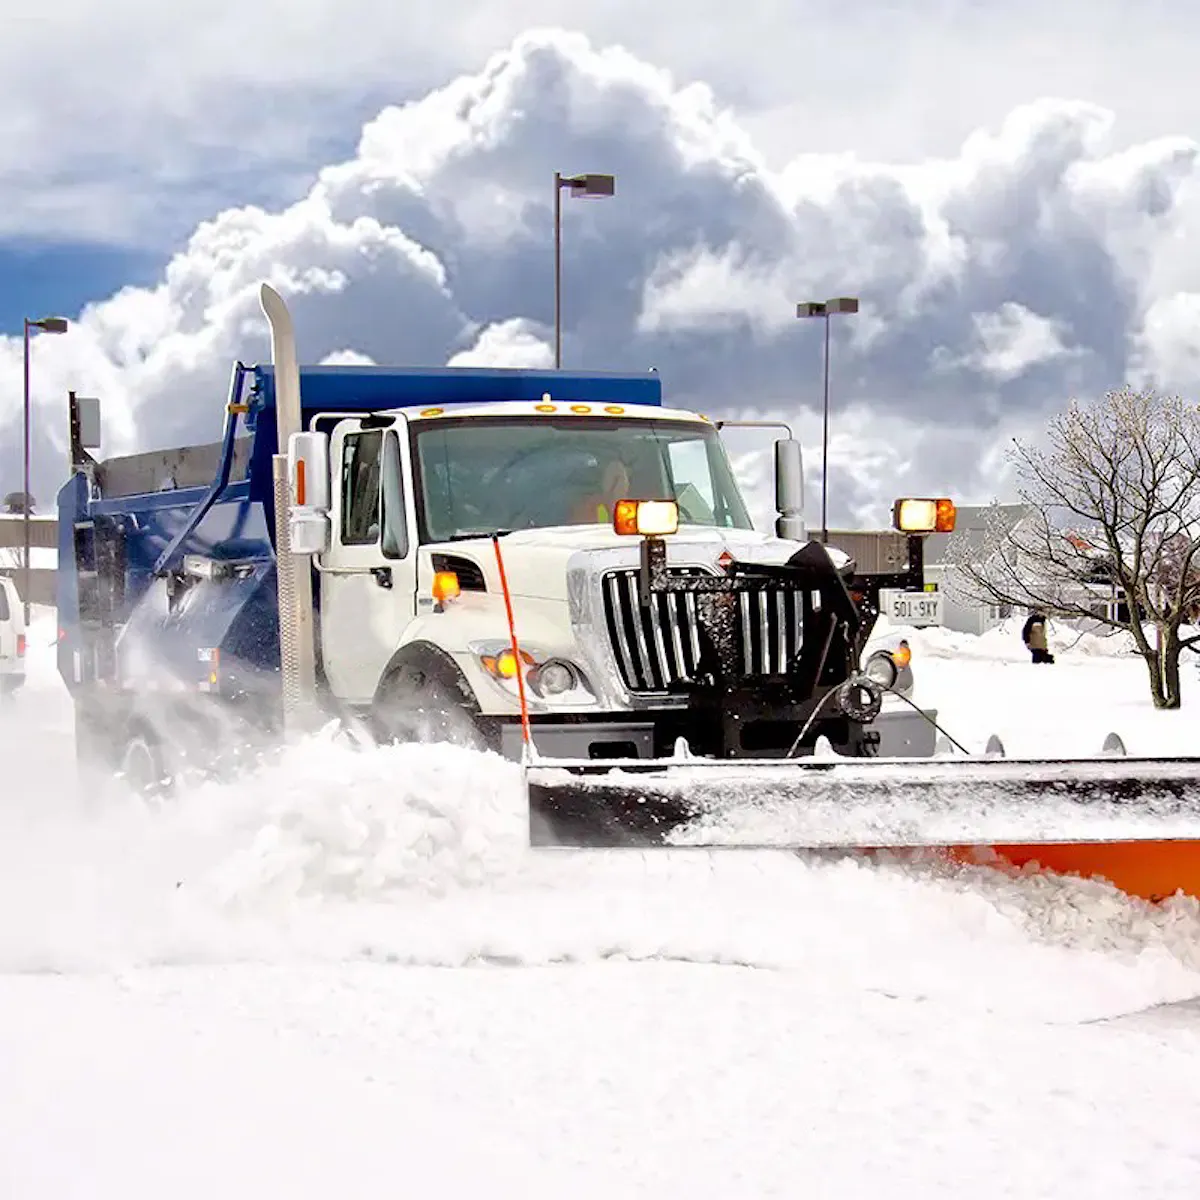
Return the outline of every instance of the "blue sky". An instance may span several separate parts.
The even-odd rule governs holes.
[[[389,99],[403,99],[379,86],[353,96],[336,96],[332,111],[312,120],[318,98],[306,93],[277,97],[304,131],[301,143],[277,154],[247,159],[230,146],[199,148],[184,172],[167,181],[148,169],[128,173],[115,197],[153,213],[152,219],[129,225],[118,219],[99,223],[94,239],[57,236],[59,230],[35,224],[26,236],[18,228],[0,239],[0,334],[21,334],[23,317],[77,313],[89,302],[103,300],[124,286],[153,286],[173,254],[182,248],[197,225],[229,205],[281,206],[303,194],[322,165],[353,153],[360,127]],[[101,158],[93,169],[100,180],[105,176],[105,162]],[[83,173],[76,163],[69,172],[75,185]],[[58,227],[72,230],[76,223],[67,218]]]
[[[1200,193],[1191,130],[1200,128],[1200,94],[1188,82],[1200,11],[1180,0],[1147,6],[1068,0],[1048,11],[1026,0],[1004,8],[944,0],[859,8],[853,18],[805,0],[666,2],[652,13],[628,0],[575,7],[567,31],[553,3],[529,0],[473,10],[403,12],[381,0],[348,0],[334,13],[310,0],[239,6],[227,0],[162,7],[135,0],[112,12],[74,3],[14,28],[0,47],[0,331],[19,334],[21,316],[90,311],[67,338],[44,339],[35,356],[35,405],[48,414],[34,443],[39,491],[56,487],[55,411],[67,386],[105,398],[107,453],[210,436],[231,359],[265,354],[265,332],[253,296],[261,278],[276,280],[296,309],[305,359],[352,351],[390,362],[535,360],[549,350],[549,180],[554,170],[615,170],[616,199],[567,209],[567,360],[580,365],[659,370],[674,401],[718,412],[784,415],[811,441],[819,428],[820,338],[793,320],[795,300],[830,294],[860,294],[864,311],[836,334],[831,483],[840,520],[879,520],[897,489],[937,489],[984,502],[1009,486],[998,450],[1014,433],[1032,431],[1071,396],[1150,377],[1180,389],[1200,382],[1195,332],[1200,305]],[[19,392],[19,342],[0,340],[0,476],[10,477]]]
[[[105,298],[121,287],[128,285],[148,286],[156,281],[167,259],[166,252],[138,248],[91,244],[51,243],[13,239],[0,244],[0,279],[5,280],[0,292],[0,333],[20,336],[24,318],[36,319],[45,315],[75,314],[88,302]]]

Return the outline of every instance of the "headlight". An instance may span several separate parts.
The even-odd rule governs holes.
[[[541,699],[568,697],[571,692],[581,691],[584,695],[570,698],[574,701],[595,699],[592,688],[582,670],[569,660],[547,654],[543,649],[532,645],[520,647],[520,671],[530,692]],[[507,691],[515,693],[519,659],[512,653],[511,642],[496,640],[469,643],[468,648],[475,656],[483,670]]]
[[[579,674],[572,664],[560,659],[551,659],[531,669],[528,680],[532,689],[540,695],[549,696],[559,695],[570,691],[579,684]]]
[[[864,672],[868,678],[883,688],[888,689],[893,687],[898,677],[898,669],[892,656],[888,651],[880,650],[872,654],[866,664]]]
[[[498,680],[513,680],[517,674],[517,658],[513,653],[511,647],[505,646],[495,653],[481,653],[477,655],[481,664],[488,673]],[[527,651],[521,650],[521,660],[526,668],[535,666],[535,660]]]

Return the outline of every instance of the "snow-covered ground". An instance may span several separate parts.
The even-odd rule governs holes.
[[[908,637],[913,648],[919,702],[937,707],[946,730],[974,753],[982,750],[990,733],[998,733],[1009,755],[1021,753],[1063,756],[1099,754],[1107,732],[1119,732],[1129,754],[1197,753],[1196,715],[1200,710],[1200,657],[1189,650],[1181,658],[1185,707],[1172,712],[1155,711],[1150,699],[1148,670],[1127,633],[1100,635],[1051,622],[1048,641],[1056,663],[1034,667],[1020,639],[1022,619],[1012,619],[984,635],[963,634],[939,628],[890,630],[881,620],[874,636],[882,639],[891,633]]]
[[[0,816],[0,1198],[235,1198],[411,1195],[511,1197],[1052,1197],[1194,1199],[1200,1184],[1200,905],[1179,900],[1156,909],[1093,883],[957,870],[812,861],[784,852],[529,853],[514,768],[438,747],[362,752],[316,740],[243,786],[201,789],[164,814],[75,786],[67,700],[52,671],[53,624],[42,615],[30,633],[30,684],[0,715],[5,784]],[[972,750],[996,730],[1014,753],[1037,748],[1095,753],[1111,728],[1137,750],[1194,749],[1200,679],[1189,663],[1183,712],[1153,712],[1142,664],[1109,643],[1062,648],[1055,667],[1032,667],[1012,630],[974,640],[934,630],[912,633],[919,695]]]

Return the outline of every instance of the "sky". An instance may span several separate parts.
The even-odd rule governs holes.
[[[969,503],[1014,498],[1004,451],[1013,436],[1035,436],[1066,402],[1130,382],[1184,392],[1199,383],[1200,256],[1190,235],[1200,220],[1200,94],[1188,84],[1200,10],[1183,1],[984,5],[953,0],[859,5],[851,16],[807,1],[639,5],[622,0],[562,6],[526,0],[464,12],[348,0],[331,10],[310,0],[247,5],[129,0],[115,12],[69,0],[11,22],[0,50],[0,489],[20,486],[21,317],[60,313],[73,321],[69,335],[34,339],[34,493],[45,509],[63,478],[66,388],[103,398],[106,455],[217,438],[230,362],[268,357],[257,284],[270,280],[293,305],[305,362],[348,352],[391,363],[549,363],[552,334],[552,172],[613,171],[615,198],[567,205],[564,233],[564,365],[661,373],[669,402],[719,415],[790,420],[806,446],[810,502],[819,481],[821,368],[819,323],[794,320],[797,300],[858,295],[862,312],[835,322],[831,370],[830,521],[878,527],[897,494],[945,494]],[[769,460],[741,461],[753,489],[765,487]],[[735,437],[735,454],[764,445]]]

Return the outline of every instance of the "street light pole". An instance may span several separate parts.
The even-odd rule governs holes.
[[[556,170],[554,193],[554,326],[555,348],[554,364],[556,369],[561,368],[561,255],[562,251],[561,240],[561,225],[562,209],[561,196],[563,184],[563,176]]]
[[[554,284],[555,369],[561,368],[561,351],[562,331],[561,327],[562,215],[561,195],[564,188],[569,189],[572,195],[581,198],[609,197],[615,195],[615,177],[609,174],[589,174],[567,177],[556,171],[554,178]]]
[[[24,342],[23,440],[23,536],[24,548],[23,571],[23,604],[25,625],[29,625],[31,608],[30,595],[31,582],[30,513],[31,504],[30,487],[30,412],[31,408],[30,365],[30,332],[34,327],[51,334],[65,333],[68,328],[67,320],[58,316],[32,320],[24,317],[23,337]]]
[[[823,403],[822,470],[822,544],[828,544],[827,510],[827,480],[830,380],[830,316],[836,314],[853,314],[859,312],[859,300],[852,297],[842,297],[820,302],[803,302],[797,305],[797,318],[822,318],[824,322]]]

